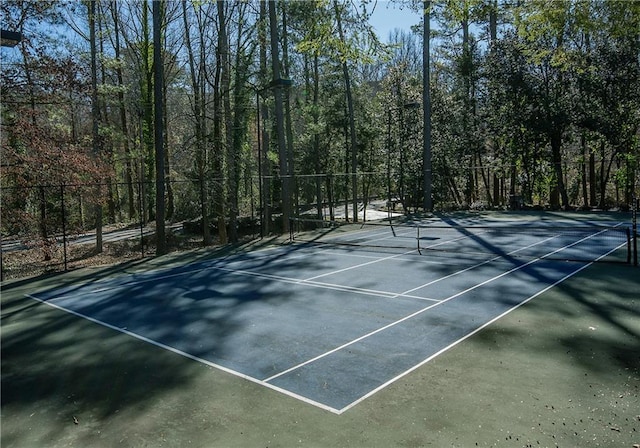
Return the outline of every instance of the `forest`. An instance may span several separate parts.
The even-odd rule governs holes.
[[[411,9],[425,19],[410,30],[397,29],[388,36],[378,36],[368,20],[374,8],[383,8],[385,2],[369,0],[258,1],[146,0],[1,1],[1,28],[21,33],[18,45],[2,49],[1,92],[1,230],[3,239],[16,238],[46,249],[59,234],[95,230],[97,251],[101,251],[103,226],[157,222],[157,254],[166,251],[165,225],[182,222],[194,229],[204,245],[237,242],[248,231],[265,235],[287,231],[292,217],[307,216],[317,220],[338,220],[358,220],[357,210],[375,199],[407,213],[478,209],[628,209],[640,186],[640,2],[605,0],[397,0],[396,7]]]

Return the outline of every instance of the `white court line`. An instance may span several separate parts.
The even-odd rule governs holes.
[[[132,337],[181,356],[201,363],[214,368],[279,392],[333,413],[340,414],[339,410],[295,393],[258,379],[215,363],[146,337],[119,327],[110,324],[81,313],[54,304],[30,294],[25,294],[25,296],[51,307],[68,313],[87,320],[91,322]]]
[[[129,273],[128,275],[134,276],[150,277],[146,278],[135,279],[118,284],[110,284],[118,277],[109,277],[93,282],[77,285],[78,289],[93,284],[99,287],[89,292],[102,292],[123,287],[129,287],[176,277],[198,273],[211,269],[224,269],[214,265],[228,257],[244,257],[244,259],[227,261],[224,263],[228,265],[236,263],[245,263],[257,260],[274,258],[269,254],[247,257],[247,254],[252,252],[241,252],[232,254],[222,257],[216,257],[209,259],[196,261],[177,266],[162,267],[145,271]],[[283,249],[283,246],[271,246],[258,249],[252,253],[259,252],[264,252]],[[283,256],[289,258],[298,258],[308,256],[308,254],[296,254],[292,255],[284,252]],[[176,269],[184,267],[188,268],[191,266],[199,266],[198,268],[186,270],[176,273],[170,273]],[[235,270],[227,267],[226,272],[248,273],[250,271]],[[51,297],[56,299],[73,297],[73,293],[67,295]],[[299,279],[281,277],[284,279],[295,281]],[[168,274],[158,276],[155,274],[166,272]],[[107,283],[106,287],[100,287],[103,283]],[[127,275],[126,272],[119,275],[122,276]]]
[[[323,277],[339,273],[369,265],[388,260],[406,255],[417,251],[417,249],[415,249],[402,253],[380,258],[367,262],[358,264],[326,273],[321,274],[311,277],[304,279],[303,281],[307,282]]]
[[[277,250],[283,250],[285,246],[279,245],[275,245],[257,249],[251,252],[242,252],[234,253],[221,257],[216,257],[205,260],[200,260],[178,266],[188,268],[191,266],[201,266],[196,269],[192,269],[177,273],[169,273],[177,268],[176,266],[162,267],[148,271],[134,272],[129,275],[152,276],[151,278],[136,279],[115,285],[109,285],[105,287],[99,287],[103,283],[113,282],[113,278],[104,278],[94,284],[99,288],[90,292],[102,292],[112,289],[143,284],[191,274],[197,273],[211,269],[223,269],[213,264],[231,257],[238,257],[242,259],[226,261],[227,265],[238,263],[247,263],[255,260],[268,259],[272,258],[272,254],[267,254],[255,256],[253,254],[257,252],[267,252]],[[307,257],[309,254],[293,254],[285,252],[281,255],[289,259]],[[300,279],[281,277],[280,280],[287,281],[297,281]],[[57,299],[71,297],[75,294],[54,297]],[[166,275],[154,276],[155,273],[169,272]],[[250,271],[237,270],[238,273],[243,273],[248,274]],[[383,292],[384,296],[396,294]],[[228,272],[235,272],[231,269],[224,269]],[[81,285],[78,287],[83,287],[88,284]],[[360,232],[368,232],[364,230]]]
[[[134,286],[152,282],[156,282],[176,277],[194,274],[213,269],[223,270],[230,272],[246,273],[249,271],[236,270],[228,268],[221,268],[213,264],[224,259],[225,257],[206,259],[178,266],[163,267],[146,271],[130,273],[131,276],[143,276],[149,278],[141,278],[132,280],[117,284],[112,284],[117,277],[106,278],[94,283],[97,287],[107,282],[107,286],[92,290],[89,292],[103,292],[108,290]],[[240,260],[225,262],[229,264],[243,262],[249,262],[257,259],[270,258],[270,255],[251,257]],[[200,266],[196,269],[190,269],[175,273],[170,272],[182,267],[187,268],[191,266]],[[280,246],[275,246],[258,249],[258,251],[267,251],[283,248]],[[57,299],[73,297],[75,294],[72,292],[71,294],[51,297]],[[247,253],[231,254],[230,256],[245,256]],[[91,282],[76,286],[82,288],[91,284]],[[166,271],[167,275],[155,275]],[[128,274],[124,273],[119,276],[121,277]],[[289,280],[298,280],[293,278]],[[288,256],[285,252],[284,256]]]
[[[454,272],[448,275],[439,278],[429,282],[417,287],[407,290],[399,294],[401,296],[431,285],[452,277],[474,269],[489,263],[491,263],[499,259],[501,259],[505,256],[499,255],[483,262],[476,264],[462,270]],[[518,252],[540,244],[542,244],[558,236],[557,235],[529,245],[513,251],[508,253],[507,255],[511,255]]]
[[[531,260],[531,261],[524,265],[519,266],[491,278],[453,295],[436,303],[423,308],[400,319],[368,333],[331,350],[283,371],[264,380],[268,382],[283,375],[323,358],[331,354],[341,350],[358,342],[406,321],[427,311],[435,307],[445,303],[455,298],[479,287],[489,283],[524,267],[538,260]]]
[[[592,237],[596,235],[591,235],[547,254],[483,282],[433,305],[427,307],[373,332],[363,336],[332,351],[264,380],[260,380],[190,354],[137,334],[54,304],[27,293],[26,296],[57,309],[61,310],[114,330],[125,334],[180,355],[269,388],[307,403],[336,414],[341,414],[395,381],[413,371],[447,350],[451,348],[522,305],[591,265],[593,262],[584,265],[498,316],[467,335],[454,342],[428,358],[378,387],[347,406],[339,410],[297,394],[269,383],[269,381],[295,369],[327,355],[383,330],[406,320],[438,305],[517,270]],[[238,273],[246,275],[258,275],[255,273],[238,271],[227,269],[230,273]],[[596,259],[596,261],[601,259],[623,246],[622,244]],[[195,272],[207,269],[207,268],[190,271]],[[291,279],[300,284],[301,280]],[[224,269],[214,266],[215,269]]]
[[[417,248],[404,253],[380,258],[376,258],[368,262],[355,265],[310,277],[304,280],[305,282],[332,275],[354,269],[380,262],[400,257],[412,253],[417,252]],[[402,297],[406,297],[409,293],[454,276],[468,271],[492,262],[503,257],[499,255],[490,259],[440,278],[419,286],[397,294],[390,298]],[[506,255],[511,255],[534,246],[544,243],[556,237],[556,235],[510,252]],[[466,238],[466,236],[462,236],[454,239],[441,242],[437,244],[428,246],[430,248],[445,244]],[[430,301],[434,299],[426,299]]]
[[[592,264],[592,262],[584,265],[515,306],[488,322],[472,332],[449,345],[428,358],[378,387],[342,409],[336,409],[292,392],[269,383],[272,379],[285,373],[283,372],[264,380],[260,380],[198,357],[175,348],[99,320],[54,304],[30,294],[25,294],[25,296],[54,308],[61,310],[103,326],[151,344],[187,358],[197,361],[214,368],[279,392],[335,414],[341,414],[387,386],[395,381],[420,367],[440,354],[446,351],[527,302],[579,272]],[[437,305],[436,303],[398,321],[404,321]],[[623,244],[601,256],[596,261],[608,255],[624,245]],[[369,334],[374,334],[396,324],[394,323]],[[451,299],[460,295],[460,292],[446,300]],[[577,242],[559,249],[560,250],[578,243]],[[356,340],[361,340],[369,335],[365,335]],[[558,251],[553,251],[546,255],[550,255]],[[514,271],[526,265],[508,271]],[[493,280],[489,280],[482,283],[485,284]],[[536,259],[527,264],[540,260]],[[350,343],[340,347],[347,347]],[[497,278],[507,274],[503,273]],[[313,359],[319,359],[322,355]],[[294,369],[287,369],[287,372]],[[330,352],[338,351],[335,349]]]
[[[418,252],[418,248],[417,247],[402,253],[375,259],[371,261],[351,266],[337,270],[307,278],[303,281],[311,281],[316,279],[359,268],[365,266],[380,262],[397,258],[413,253]],[[396,238],[391,236],[386,238],[380,238],[383,239]],[[407,231],[406,234],[410,234],[414,232]],[[447,242],[455,241],[458,239],[455,239]],[[376,239],[374,240],[378,241],[381,239]]]
[[[216,266],[207,268],[213,270],[218,270],[226,272],[233,275],[240,275],[268,279],[273,281],[277,281],[290,284],[296,284],[341,291],[359,294],[390,298],[395,298],[399,297],[416,299],[430,301],[439,302],[439,300],[416,296],[400,294],[393,292],[361,288],[344,285],[328,283],[282,276],[272,274],[268,274],[250,271],[233,269]]]
[[[102,292],[140,284],[152,281],[156,281],[182,275],[190,274],[208,270],[216,270],[225,272],[233,275],[246,276],[267,279],[271,281],[293,284],[304,285],[312,287],[339,291],[371,296],[389,298],[404,298],[415,299],[424,301],[439,302],[439,299],[433,299],[426,297],[412,295],[379,290],[361,288],[344,285],[312,281],[308,280],[249,271],[220,267],[222,266],[211,266],[204,268],[142,281],[125,283],[106,288],[102,288],[90,291],[91,293]],[[72,298],[77,295],[77,291],[70,294],[50,297],[48,300],[56,300]]]
[[[300,363],[266,379],[263,381],[271,381],[283,375],[323,358],[383,331],[404,322],[429,310],[448,302],[453,299],[510,274],[539,261],[544,258],[579,243],[596,235],[594,234],[568,245],[562,247],[546,254],[544,256],[533,259],[526,263],[522,264],[502,273],[448,297],[438,302],[423,308],[396,321],[390,323],[380,328],[370,332],[344,344],[304,362]],[[616,248],[609,252],[610,253],[618,249]]]
[[[425,297],[387,291],[361,288],[324,282],[318,282],[311,279],[301,279],[257,272],[239,269],[235,269],[212,265],[208,265],[200,268],[162,276],[136,280],[106,287],[90,290],[91,293],[101,292],[148,283],[210,270],[216,270],[225,272],[234,275],[247,276],[266,279],[291,284],[295,284],[306,285],[311,287],[327,289],[377,297],[394,298],[406,298],[434,302],[438,302],[439,300]],[[58,296],[54,296],[49,298],[58,300],[71,298],[78,294],[77,290],[70,293]],[[376,257],[372,262],[357,265],[357,267],[383,260]],[[395,256],[400,256],[404,254],[398,254]],[[80,285],[79,288],[85,287]],[[332,271],[335,273],[340,271]],[[152,273],[155,271],[148,271]]]
[[[399,294],[399,296],[403,296],[417,290],[431,285],[481,266],[503,258],[504,258],[502,254],[485,261],[448,275],[434,280],[418,287],[407,290]],[[506,255],[508,256],[546,242],[558,237],[562,235],[557,234],[555,235],[507,253]],[[540,257],[541,260],[557,252],[568,248],[585,240],[594,237],[606,231],[604,230],[589,236],[561,248],[556,251],[551,252]],[[612,227],[618,227],[624,223],[617,223]],[[616,250],[623,246],[623,244],[615,249]],[[431,248],[436,246],[427,246]]]
[[[537,292],[511,308],[482,325],[468,334],[453,342],[409,369],[384,383],[343,408],[339,410],[338,414],[345,412],[388,386],[398,380],[414,371],[448,350],[454,347],[487,327],[530,301],[573,276],[615,251],[626,245],[626,242],[599,257],[594,261],[583,265],[563,277],[552,284]]]
[[[377,258],[369,257],[374,259],[368,262],[359,264],[334,271],[321,274],[311,277],[305,279],[305,281],[309,281],[335,274],[366,266],[383,261],[394,259],[394,258],[399,259],[404,256],[413,253],[419,252],[418,247],[402,253],[380,258],[376,257]],[[460,236],[460,237],[434,244],[427,247],[430,248],[440,246],[444,244],[448,244],[468,237],[464,236]],[[385,238],[371,238],[370,240],[378,241],[384,239],[397,238],[394,236],[390,236]],[[488,261],[464,270],[459,272],[464,272],[475,267],[485,264],[493,260],[494,259]],[[407,293],[417,290],[425,286],[425,284],[416,288],[410,289]],[[410,235],[414,233],[414,230],[403,233],[403,235]],[[395,297],[405,296],[405,293],[398,293]],[[451,276],[455,273],[443,278],[443,279]],[[495,259],[500,258],[498,255]],[[431,298],[426,300],[432,300]],[[521,250],[526,248],[522,248]],[[514,251],[513,253],[518,251]]]

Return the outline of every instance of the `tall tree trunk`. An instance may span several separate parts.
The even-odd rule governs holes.
[[[196,72],[196,65],[189,27],[187,12],[187,1],[182,1],[183,18],[185,30],[185,44],[187,51],[189,64],[189,74],[194,97],[193,103],[195,138],[195,162],[198,175],[201,213],[202,217],[203,244],[207,246],[212,244],[208,206],[208,189],[206,183],[206,136],[204,116],[205,105],[202,91],[203,87],[202,66],[202,60],[198,60],[198,72]],[[199,26],[200,36],[202,41],[202,30]]]
[[[216,4],[217,8],[219,35],[219,47],[221,70],[221,83],[220,87],[223,106],[225,137],[224,139],[226,148],[227,188],[229,211],[229,226],[228,233],[230,242],[235,244],[238,240],[237,231],[238,199],[237,194],[238,182],[236,175],[237,156],[234,152],[233,142],[233,124],[231,111],[230,94],[230,80],[229,45],[226,20],[225,15],[225,5],[227,2],[223,0],[218,0]]]
[[[243,45],[247,40],[247,35],[244,26],[247,22],[245,18],[246,10],[246,4],[240,3],[235,6],[239,9],[236,14],[238,26],[235,32],[235,49],[236,47],[233,74],[234,78],[233,85],[233,110],[231,155],[234,159],[232,168],[230,172],[230,201],[235,211],[236,220],[240,213],[240,187],[242,168],[247,166],[243,156],[243,146],[248,137],[248,112],[249,108],[246,87],[250,62],[246,51]],[[245,192],[250,191],[251,200],[253,205],[253,188],[250,184],[253,169],[246,169],[247,174],[243,175]],[[236,241],[239,236],[236,231]]]
[[[154,121],[155,125],[154,130],[156,174],[156,255],[164,255],[167,251],[165,229],[165,181],[164,174],[165,170],[164,139],[163,119],[164,113],[164,97],[163,93],[164,79],[164,71],[162,51],[162,18],[164,14],[164,0],[153,0],[153,32],[154,96]]]
[[[324,209],[322,197],[322,192],[320,175],[322,172],[322,166],[320,148],[319,116],[318,106],[319,104],[319,60],[317,52],[313,55],[313,115],[314,128],[313,145],[313,154],[315,166],[316,182],[316,195],[318,203],[317,210],[317,219],[322,220],[324,215],[323,211]]]
[[[116,73],[118,89],[118,102],[121,127],[123,136],[123,146],[125,158],[125,169],[124,176],[127,192],[127,215],[129,220],[133,219],[135,212],[135,200],[134,196],[132,158],[129,143],[129,134],[126,112],[126,108],[123,89],[124,85],[123,75],[120,52],[120,35],[119,14],[117,1],[113,0],[111,9],[114,31],[115,42],[114,47],[116,63]]]
[[[611,173],[611,169],[613,165],[617,158],[617,151],[613,151],[608,162],[609,163],[605,163],[606,159],[606,155],[605,150],[606,148],[604,140],[601,144],[601,153],[602,161],[601,165],[600,194],[600,208],[604,208],[607,206],[606,201],[606,189]]]
[[[494,202],[495,206],[498,207],[502,205],[502,200],[501,198],[503,197],[501,189],[503,185],[503,181],[502,177],[498,176],[497,175],[494,179],[494,183],[492,183],[493,194]]]
[[[261,178],[259,181],[261,184],[262,221],[261,223],[262,229],[261,235],[269,235],[270,231],[272,215],[271,208],[271,184],[265,173],[271,173],[271,162],[267,156],[267,152],[269,147],[269,133],[267,124],[269,123],[269,108],[265,101],[261,101],[259,113],[262,123],[261,134],[259,137],[262,142],[261,146],[262,150],[259,159]],[[267,82],[267,20],[268,20],[266,3],[260,0],[259,5],[258,40],[259,40],[259,65],[260,81],[262,86],[266,86]]]
[[[276,127],[277,135],[280,173],[282,184],[282,194],[283,232],[287,233],[289,229],[291,213],[291,174],[289,170],[285,137],[282,90],[281,79],[279,52],[279,37],[275,0],[268,0],[270,31],[270,37],[272,72],[274,82],[278,84],[274,86]]]
[[[493,56],[496,52],[497,36],[497,26],[498,4],[498,0],[491,0],[489,12],[490,48],[490,51]],[[502,200],[499,187],[500,181],[496,167],[493,167],[493,206],[499,206],[502,204]],[[499,145],[496,139],[491,139],[494,157],[495,161],[499,159]],[[494,95],[494,90],[491,84],[489,86],[489,95]]]
[[[562,132],[558,130],[552,132],[550,142],[552,153],[552,162],[555,176],[556,184],[555,190],[559,195],[562,202],[562,207],[566,209],[569,207],[569,202],[564,180],[564,173],[562,163],[562,156],[561,152],[562,148]],[[557,205],[556,201],[552,201],[552,207]]]
[[[600,188],[599,191],[600,195],[598,205],[599,208],[604,209],[606,205],[606,187],[607,179],[605,165],[606,155],[605,150],[606,148],[604,139],[601,141],[600,152],[601,161],[600,164],[600,173],[599,184]]]
[[[424,23],[423,30],[423,118],[424,125],[423,138],[423,188],[424,192],[423,203],[424,212],[433,211],[432,186],[432,162],[431,139],[431,104],[430,87],[431,83],[430,68],[430,34],[431,0],[425,0],[423,4]]]
[[[298,210],[298,190],[295,181],[295,176],[293,138],[290,97],[288,89],[284,97],[285,127],[288,173],[292,176],[291,181],[291,185],[293,196],[293,201],[295,205],[295,210]],[[290,79],[289,64],[290,66],[288,51],[288,33],[286,8],[287,2],[281,2],[283,28],[282,34],[283,68],[285,79]]]
[[[469,17],[470,13],[468,4],[464,1],[463,6],[461,25],[463,34],[462,47],[462,72],[461,74],[464,88],[463,97],[464,106],[463,115],[463,141],[465,142],[466,150],[472,152],[467,154],[468,167],[468,171],[465,192],[465,200],[469,207],[474,202],[477,192],[477,182],[475,170],[475,156],[477,149],[473,135],[472,123],[474,122],[475,111],[474,108],[472,82],[472,56],[470,44],[470,26]]]
[[[348,115],[348,121],[350,133],[351,153],[351,181],[353,205],[353,218],[354,222],[358,222],[358,208],[357,165],[358,145],[356,133],[355,119],[352,94],[351,89],[351,83],[349,70],[346,58],[343,56],[342,67],[345,85],[345,89]],[[341,11],[337,0],[334,0],[334,9],[339,37],[342,44],[346,46],[346,41],[342,25]]]
[[[586,133],[584,130],[581,134],[582,162],[581,160],[581,182],[583,201],[583,207],[588,209],[589,205],[589,200],[587,188],[587,157],[588,147],[587,142]]]
[[[113,178],[109,175],[106,179],[107,189],[107,222],[116,223],[116,207],[118,192],[117,185],[114,185]],[[100,101],[101,109],[101,122],[106,128],[110,128],[110,124],[107,101]],[[98,20],[97,23],[99,53],[104,55],[104,39],[103,20]],[[104,152],[104,157],[108,160],[110,164],[115,165],[115,154],[113,150],[113,144],[103,145],[102,151]],[[100,63],[100,84],[105,85],[107,80],[105,65]],[[104,15],[104,13],[101,2],[97,2],[97,17],[101,19]]]
[[[144,205],[146,205],[147,211],[144,221],[147,222],[155,219],[155,213],[154,206],[155,200],[153,184],[156,172],[155,168],[154,139],[153,131],[154,127],[153,104],[153,89],[154,73],[150,61],[153,55],[151,54],[152,44],[149,27],[149,14],[147,1],[141,4],[142,10],[142,40],[141,44],[142,48],[142,72],[140,80],[140,86],[142,106],[142,114],[143,124],[141,136],[142,136],[144,154],[140,156],[144,158],[144,181],[143,190],[145,193]]]
[[[97,158],[101,155],[101,142],[99,133],[100,111],[98,101],[97,79],[96,42],[96,0],[90,0],[89,5],[90,48],[91,68],[91,80],[92,102],[92,135],[94,156]],[[102,224],[103,215],[102,206],[100,199],[100,188],[98,185],[97,192],[97,202],[95,206],[96,250],[99,254],[103,251]]]
[[[597,206],[597,183],[596,172],[595,153],[592,149],[589,152],[589,196],[590,200],[589,204],[592,208]]]
[[[165,220],[169,222],[172,220],[175,210],[175,204],[173,186],[171,176],[171,161],[170,146],[168,141],[168,137],[171,133],[171,129],[169,128],[168,111],[168,107],[163,107],[163,118],[162,116],[164,133],[163,145],[164,161],[164,179],[166,191],[166,203]],[[166,106],[167,91],[168,87],[166,81],[163,85],[163,98],[165,98],[164,103]]]
[[[345,111],[344,130],[344,146],[345,148],[344,171],[346,175],[344,177],[344,204],[345,210],[344,215],[346,223],[349,221],[349,175],[348,177],[349,171],[349,132],[348,115],[348,111]]]
[[[228,241],[225,218],[224,164],[225,152],[225,147],[223,133],[224,124],[223,120],[224,116],[221,81],[223,70],[222,54],[221,50],[224,46],[222,33],[218,33],[218,37],[216,53],[216,62],[213,91],[214,91],[213,105],[214,109],[213,132],[213,137],[215,146],[213,158],[214,186],[214,204],[217,221],[218,233],[220,244],[226,244]]]

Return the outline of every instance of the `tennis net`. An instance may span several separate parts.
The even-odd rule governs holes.
[[[345,248],[357,248],[382,252],[427,254],[431,252],[437,252],[505,258],[546,259],[585,262],[601,261],[630,263],[632,258],[632,237],[630,226],[619,225],[613,226],[586,224],[567,225],[521,223],[514,222],[486,225],[431,224],[418,222],[369,221],[365,223],[348,223],[333,221],[293,218],[291,224],[291,241],[328,246],[341,246]]]

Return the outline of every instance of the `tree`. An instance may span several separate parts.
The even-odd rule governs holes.
[[[91,85],[92,125],[92,144],[95,157],[99,157],[102,151],[102,143],[99,131],[101,119],[98,98],[97,73],[96,46],[96,0],[89,0],[88,6],[89,28],[90,35],[89,38],[91,57]],[[95,224],[96,230],[96,251],[99,253],[103,251],[102,228],[102,221],[103,217],[102,204],[98,203],[95,207],[95,212],[96,220]]]
[[[425,0],[423,8],[423,110],[423,120],[424,124],[423,143],[423,177],[424,181],[423,188],[423,207],[424,211],[433,211],[432,186],[432,162],[431,139],[431,96],[430,92],[431,88],[430,63],[431,63],[430,52],[431,30],[430,22],[431,16],[431,1]]]
[[[230,200],[234,231],[233,240],[237,241],[239,236],[237,231],[241,223],[237,220],[243,213],[247,217],[247,208],[254,210],[250,207],[242,206],[243,200],[252,204],[253,198],[253,176],[255,172],[255,161],[249,143],[249,127],[251,116],[251,101],[253,97],[252,92],[247,88],[257,45],[254,33],[256,28],[250,25],[247,3],[237,4],[237,14],[238,20],[235,29],[235,53],[234,62],[229,69],[233,78],[232,87],[232,138],[230,155],[233,159],[233,163],[229,165]],[[244,174],[244,182],[241,182],[241,174]]]
[[[289,231],[289,220],[291,217],[291,184],[292,178],[289,169],[285,136],[282,92],[283,94],[283,86],[281,80],[279,53],[279,36],[275,0],[268,0],[269,17],[270,39],[272,74],[274,84],[276,130],[277,136],[280,173],[282,185],[282,195],[281,199],[283,218],[283,230],[285,233]]]
[[[163,0],[153,0],[153,47],[154,97],[154,129],[155,151],[156,181],[156,254],[161,255],[165,254],[167,250],[166,244],[165,225],[165,182],[164,131],[163,127],[164,107],[164,98],[163,94],[164,76],[162,35]]]
[[[188,55],[188,62],[192,94],[193,96],[192,104],[193,122],[195,142],[195,165],[199,188],[201,220],[204,246],[212,244],[209,220],[207,177],[207,164],[208,158],[206,132],[207,126],[205,117],[206,105],[205,91],[204,56],[204,42],[203,9],[199,8],[194,11],[197,16],[197,38],[200,43],[200,57],[196,59],[191,37],[187,6],[187,0],[182,0],[185,43]]]
[[[423,13],[422,52],[418,27],[411,33],[395,33],[391,46],[382,46],[367,24],[369,1],[318,0],[311,2],[127,2],[90,0],[76,3],[4,1],[0,6],[9,26],[28,36],[2,72],[3,155],[35,172],[38,160],[48,167],[39,173],[3,165],[3,193],[15,211],[11,229],[37,229],[38,239],[52,241],[61,215],[56,204],[64,198],[79,228],[101,228],[102,209],[110,221],[132,220],[138,198],[140,220],[202,222],[204,244],[212,244],[212,229],[217,228],[219,243],[239,241],[238,224],[256,210],[252,178],[258,170],[263,235],[272,231],[270,214],[282,212],[284,230],[295,210],[312,209],[317,219],[335,219],[338,204],[357,220],[358,202],[388,194],[387,187],[396,188],[407,210],[481,205],[504,207],[507,195],[522,196],[527,204],[553,207],[626,205],[637,187],[640,73],[639,2],[583,0],[511,2],[494,0],[434,1],[405,0],[400,3]],[[81,39],[48,45],[48,28],[40,23],[72,28]],[[63,150],[77,175],[48,165]],[[161,31],[152,30],[151,6],[162,7]],[[423,114],[405,106],[422,98]],[[107,181],[108,191],[80,191]],[[254,116],[251,102],[256,94],[259,112]],[[296,79],[296,85],[287,88],[289,78]],[[155,140],[155,132],[164,129],[163,136]],[[153,79],[162,70],[163,80]]]
[[[55,236],[65,224],[80,227],[81,223],[71,222],[71,213],[63,215],[60,206],[61,200],[66,199],[67,206],[79,209],[82,216],[82,203],[69,198],[69,193],[79,193],[79,183],[98,184],[109,172],[103,163],[102,156],[93,151],[91,133],[92,125],[91,114],[82,106],[91,104],[92,91],[89,65],[76,54],[47,53],[45,23],[62,24],[61,11],[55,2],[2,2],[2,13],[11,28],[21,30],[25,37],[18,48],[18,58],[11,61],[3,60],[1,102],[2,130],[0,137],[2,144],[2,231],[13,235],[18,234],[27,242],[43,248],[45,261],[51,259],[55,243]],[[102,202],[98,191],[94,190],[84,198],[95,204]],[[83,4],[82,13],[86,18],[90,5]],[[82,134],[86,128],[89,134]]]
[[[614,176],[616,187],[622,185],[625,205],[630,203],[634,186],[638,161],[637,133],[640,128],[640,114],[637,104],[640,99],[638,92],[640,88],[640,62],[637,57],[640,50],[640,3],[631,3],[609,2],[601,8],[591,2],[576,5],[575,12],[576,34],[582,37],[575,46],[573,59],[576,87],[580,94],[576,106],[576,124],[582,128],[584,140],[584,160],[588,159],[591,189],[591,205],[606,206],[606,192],[613,165],[619,165]],[[596,199],[595,159],[593,151],[587,149],[589,137],[599,135],[611,148],[609,160],[605,162],[605,152],[601,144],[600,154],[602,159],[598,198]],[[583,192],[586,201],[586,168],[585,166]]]
[[[117,0],[110,1],[110,10],[114,28],[113,33],[114,38],[115,64],[116,75],[118,90],[118,104],[120,124],[123,137],[122,140],[125,162],[125,170],[124,174],[127,191],[127,213],[130,220],[135,216],[135,202],[133,180],[133,157],[129,141],[129,130],[124,92],[125,87],[124,83],[123,68],[123,61],[121,57],[121,50],[120,37],[121,33],[120,24],[120,14]]]
[[[344,79],[348,118],[350,143],[351,143],[351,164],[353,209],[353,218],[354,222],[358,222],[358,199],[357,176],[358,140],[357,141],[355,118],[351,85],[351,79],[347,63],[348,59],[346,53],[343,49],[340,53],[340,57]],[[338,5],[338,0],[334,0],[333,4],[340,43],[340,48],[344,49],[347,45],[342,25],[342,8]]]

